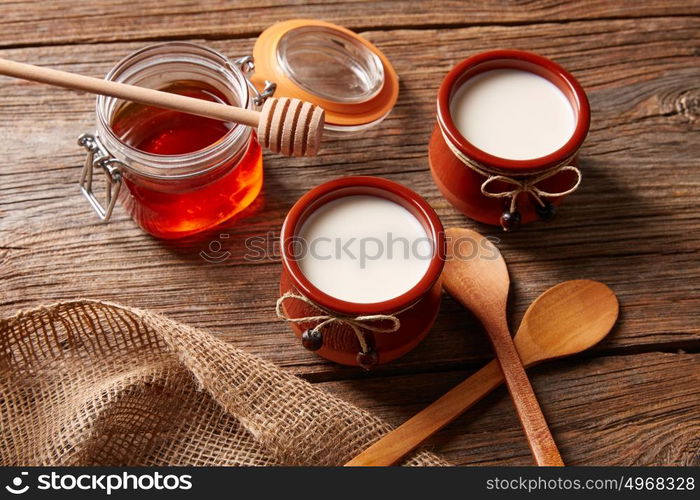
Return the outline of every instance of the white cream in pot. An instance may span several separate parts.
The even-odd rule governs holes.
[[[571,137],[575,128],[576,117],[570,102],[561,90],[548,80],[531,72],[513,69],[496,69],[481,73],[465,81],[452,97],[450,104],[450,112],[452,119],[462,136],[479,149],[492,155],[507,159],[524,160],[545,156],[561,148]]]
[[[297,232],[296,236],[303,240],[303,254],[297,257],[301,271],[312,284],[325,293],[337,299],[358,303],[372,303],[386,301],[404,294],[416,285],[426,273],[430,263],[433,247],[432,240],[416,217],[399,204],[381,197],[364,195],[350,195],[325,203],[312,213]]]

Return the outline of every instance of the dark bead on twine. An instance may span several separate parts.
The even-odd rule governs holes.
[[[549,201],[544,200],[542,205],[537,204],[535,208],[538,215],[540,219],[546,222],[553,220],[557,212],[557,207]]]
[[[500,223],[504,231],[511,231],[516,229],[520,226],[521,222],[521,216],[519,211],[516,210],[512,212],[505,211],[502,215],[500,219]]]
[[[376,352],[372,348],[366,352],[358,352],[356,359],[359,365],[365,370],[369,370],[378,364],[378,356]]]
[[[311,329],[303,332],[301,339],[302,339],[302,346],[309,350],[315,351],[321,348],[323,343],[322,335],[320,331],[316,329]]]

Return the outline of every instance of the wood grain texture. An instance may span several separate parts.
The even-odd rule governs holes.
[[[316,159],[267,158],[264,194],[248,216],[196,240],[174,244],[159,242],[140,232],[120,210],[110,225],[100,225],[76,186],[82,155],[74,140],[80,133],[93,130],[93,99],[58,89],[0,78],[0,135],[4,147],[0,180],[1,308],[8,313],[26,306],[79,296],[113,300],[164,311],[183,321],[216,330],[237,344],[304,373],[318,372],[320,378],[346,373],[300,348],[289,331],[275,319],[273,309],[280,267],[276,258],[247,261],[245,238],[263,238],[278,231],[287,209],[310,187],[341,175],[374,174],[403,182],[428,198],[447,226],[469,226],[498,238],[513,281],[510,303],[515,326],[526,306],[546,288],[561,280],[585,277],[609,283],[620,298],[624,312],[617,328],[601,349],[653,349],[656,344],[697,348],[700,322],[697,292],[700,275],[697,259],[700,236],[691,228],[698,215],[698,123],[700,91],[697,86],[700,19],[673,18],[636,21],[573,22],[563,35],[561,26],[549,25],[367,33],[390,57],[403,80],[398,107],[380,127],[354,139],[329,141]],[[505,45],[540,51],[567,66],[586,86],[593,106],[593,127],[582,153],[583,187],[566,202],[556,222],[529,226],[519,233],[505,235],[492,228],[472,224],[448,205],[434,187],[427,168],[426,146],[433,118],[434,95],[445,72],[467,53]],[[437,369],[485,359],[490,349],[474,319],[448,298],[434,330],[420,347],[387,370]],[[6,50],[2,56],[94,75],[104,74],[116,60],[144,44],[133,43]],[[211,45],[233,56],[249,52],[253,40],[218,41]],[[199,254],[219,245],[228,257],[220,264],[207,263]],[[414,44],[420,35],[427,43]]]
[[[502,371],[515,408],[537,466],[564,466],[562,459],[552,436],[522,362],[509,329],[506,315],[508,294],[510,282],[506,263],[497,249],[485,236],[467,228],[451,228],[446,230],[447,244],[447,258],[443,273],[443,288],[454,298],[480,320],[490,340]],[[552,319],[556,318],[556,311],[551,311]],[[465,247],[478,248],[477,252]]]
[[[227,0],[173,0],[154,3],[135,0],[101,0],[97,3],[77,4],[69,0],[55,0],[51,2],[36,2],[31,0],[5,1],[0,4],[0,45],[35,45],[109,41],[144,40],[202,37],[209,39],[236,38],[254,36],[275,22],[297,18],[318,18],[357,30],[415,27],[442,27],[496,24],[517,24],[547,21],[565,22],[584,19],[607,19],[670,15],[681,16],[700,14],[700,4],[681,0],[651,1],[623,0],[619,1],[591,0],[584,3],[571,3],[554,0],[477,0],[423,1],[325,0],[321,2],[268,0],[256,2],[238,2]]]
[[[181,95],[103,79],[5,59],[0,59],[0,74],[15,78],[98,95],[109,96],[133,102],[231,122],[240,123],[253,127],[259,127],[261,112],[231,105],[197,99]],[[269,100],[273,103],[277,100],[273,98]]]
[[[465,366],[479,366],[491,357],[489,344],[474,318],[447,296],[433,331],[413,353],[369,375],[327,363],[299,346],[290,331],[273,317],[280,267],[277,257],[250,259],[246,238],[274,241],[288,208],[309,188],[344,174],[380,175],[403,183],[425,196],[447,226],[469,227],[498,238],[511,275],[510,318],[515,328],[528,304],[544,290],[562,280],[585,277],[608,283],[620,299],[622,315],[611,335],[578,363],[560,362],[542,371],[533,382],[568,463],[698,463],[697,354],[661,354],[656,351],[697,351],[700,346],[700,233],[698,229],[700,186],[700,5],[696,2],[591,1],[585,4],[538,0],[530,2],[373,2],[371,10],[346,2],[305,5],[265,1],[252,8],[242,2],[174,1],[150,5],[112,0],[84,5],[62,0],[58,2],[0,2],[0,56],[100,77],[121,58],[152,40],[184,39],[207,44],[233,57],[251,53],[255,35],[272,22],[292,17],[318,17],[359,29],[388,56],[401,78],[400,98],[393,112],[379,127],[355,138],[328,141],[315,159],[293,159],[267,155],[264,194],[245,216],[199,238],[173,244],[157,241],[142,233],[118,208],[112,223],[103,227],[77,190],[82,154],[75,141],[79,134],[94,130],[94,100],[71,92],[0,77],[0,315],[42,303],[79,297],[100,298],[163,311],[179,321],[211,329],[234,344],[276,362],[398,423],[465,377]],[[537,51],[567,67],[586,87],[592,106],[592,128],[581,154],[582,187],[564,203],[556,220],[507,235],[465,219],[440,196],[429,175],[426,150],[434,119],[434,101],[440,81],[454,64],[473,53],[494,48],[516,48]],[[439,435],[435,445],[458,463],[532,463],[510,403],[501,390],[467,414],[490,417],[471,427],[463,417]],[[206,261],[201,254],[224,258],[219,264]],[[600,415],[588,423],[580,415]],[[585,439],[592,431],[600,440]]]
[[[695,385],[687,382],[700,378],[700,354],[647,353],[637,355],[600,357],[590,359],[572,358],[541,365],[529,371],[531,378],[565,462],[569,465],[700,465],[700,419],[698,415],[700,396]],[[505,387],[501,387],[442,430],[427,442],[427,448],[460,465],[532,465],[531,455]],[[381,416],[394,425],[398,425],[468,376],[469,372],[452,371],[436,373],[321,383],[322,387]]]
[[[526,367],[548,360],[574,355],[593,346],[606,336],[617,319],[619,308],[616,298],[608,287],[598,282],[587,280],[570,280],[554,286],[539,296],[527,310],[514,339],[518,355]],[[387,434],[346,464],[350,466],[386,466],[393,465],[504,382],[504,376],[498,360],[493,360],[483,367]]]

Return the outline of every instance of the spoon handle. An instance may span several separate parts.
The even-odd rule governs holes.
[[[349,462],[344,466],[389,466],[394,464],[400,459],[461,414],[505,381],[497,360],[493,360],[482,368],[394,430],[387,434]]]
[[[147,88],[110,81],[48,68],[36,66],[0,58],[0,74],[61,87],[85,91],[90,93],[114,97],[140,103],[226,121],[232,121],[254,127],[258,127],[260,112],[223,104],[206,101]]]
[[[0,74],[65,88],[74,89],[162,108],[215,119],[243,124],[257,129],[261,144],[273,152],[296,156],[315,156],[321,143],[325,113],[321,107],[297,99],[281,98],[268,98],[261,111],[253,110],[162,91],[72,73],[13,61],[0,58]]]
[[[564,464],[550,431],[526,372],[504,319],[498,322],[483,322],[489,335],[502,370],[513,402],[537,465],[542,466],[563,466]]]

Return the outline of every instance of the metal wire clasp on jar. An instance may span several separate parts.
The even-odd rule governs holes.
[[[254,131],[248,127],[125,102],[111,97],[99,96],[96,103],[97,128],[95,134],[83,134],[78,143],[87,150],[87,155],[80,179],[80,188],[102,221],[108,222],[118,199],[140,228],[157,237],[176,238],[191,235],[222,223],[249,206],[261,191],[263,179],[262,152]],[[252,109],[275,90],[271,84],[260,94],[245,76],[252,68],[249,59],[232,62],[215,50],[189,43],[175,42],[149,46],[126,57],[107,74],[107,80],[154,88]],[[95,192],[97,171],[105,175],[107,189],[102,197]]]

